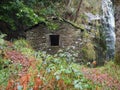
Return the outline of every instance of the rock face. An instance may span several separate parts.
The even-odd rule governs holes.
[[[116,27],[115,32],[116,30],[116,61],[120,63],[120,59],[119,61],[120,57],[120,0],[114,0],[115,10],[115,17]]]
[[[115,9],[115,14],[116,26],[116,36],[117,40],[116,45],[117,45],[116,50],[118,50],[119,49],[120,51],[120,46],[119,48],[120,42],[120,5],[118,6],[116,6]]]
[[[120,4],[120,0],[112,0],[112,2],[113,2],[115,6],[119,6]]]

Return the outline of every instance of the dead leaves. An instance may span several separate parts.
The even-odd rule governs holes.
[[[27,90],[27,86],[29,82],[30,78],[30,74],[25,74],[27,75],[22,76],[19,81],[20,81],[20,85],[24,86],[23,87],[23,90]]]
[[[99,70],[92,68],[94,69],[83,68],[82,71],[87,79],[91,79],[89,80],[93,81],[93,83],[97,84],[104,85],[112,89],[117,88],[115,89],[120,90],[120,82],[116,79],[105,73],[101,73]],[[98,90],[99,90],[99,89],[98,88]]]
[[[16,90],[15,85],[15,84],[14,80],[10,79],[8,82],[8,84],[6,90]]]
[[[17,51],[13,50],[11,51],[6,51],[4,54],[4,58],[5,58],[11,61],[12,63],[17,64],[21,64],[22,68],[21,72],[19,73],[23,73],[23,74],[27,72],[29,67],[32,66],[35,68],[35,58],[29,58]]]
[[[35,84],[33,88],[33,90],[39,90],[39,87],[43,85],[43,81],[39,78],[41,77],[37,77],[36,79],[35,77],[35,81],[34,79]]]
[[[29,66],[30,62],[29,64],[29,59],[25,56],[19,52],[14,50],[10,51],[6,51],[5,53],[5,56],[4,57],[11,60],[13,63],[19,63],[23,65],[21,66],[27,66],[25,67]]]
[[[60,90],[66,90],[66,86],[63,80],[59,80],[58,82],[58,86]]]

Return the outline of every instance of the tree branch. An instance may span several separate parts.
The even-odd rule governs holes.
[[[76,13],[74,21],[75,23],[76,21],[77,20],[80,9],[81,5],[83,0],[81,0],[79,3]]]

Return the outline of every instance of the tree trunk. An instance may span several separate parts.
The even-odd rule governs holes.
[[[80,0],[76,13],[74,21],[75,23],[78,17],[81,5],[83,0]]]

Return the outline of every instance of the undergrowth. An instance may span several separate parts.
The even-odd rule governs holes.
[[[104,67],[99,68],[102,72],[106,72],[107,73],[115,78],[120,81],[120,65],[115,64],[113,61],[109,61],[111,62],[106,62],[106,65],[105,63]]]
[[[50,55],[45,52],[37,51],[39,52],[34,51],[28,44],[25,40],[20,39],[20,40],[15,41],[12,43],[5,41],[5,43],[1,45],[1,50],[0,67],[1,65],[0,74],[0,80],[2,81],[0,85],[0,87],[4,90],[4,89],[9,90],[51,90],[70,90],[82,89],[86,90],[94,88],[94,84],[93,86],[90,81],[85,78],[82,73],[79,69],[80,66],[76,64],[71,62],[72,61],[67,59],[72,59],[67,57],[67,55],[63,53],[59,53],[58,55]]]
[[[0,39],[4,41],[5,42],[1,44],[0,53],[0,89],[3,90],[101,90],[101,86],[100,84],[96,84],[91,80],[93,79],[86,78],[82,69],[83,69],[84,66],[77,64],[72,61],[74,61],[72,57],[69,53],[65,52],[60,52],[54,55],[50,55],[45,52],[41,51],[35,51],[29,46],[28,42],[22,39],[15,41],[12,43],[5,41],[2,38]],[[118,68],[119,70],[119,66],[117,66],[111,62],[104,67],[99,69],[103,72],[109,73],[111,75],[117,77],[118,80],[120,80],[119,76],[120,74]],[[109,67],[113,66],[112,67],[112,68]],[[116,73],[116,75],[113,74]],[[113,73],[110,72],[112,71]]]

